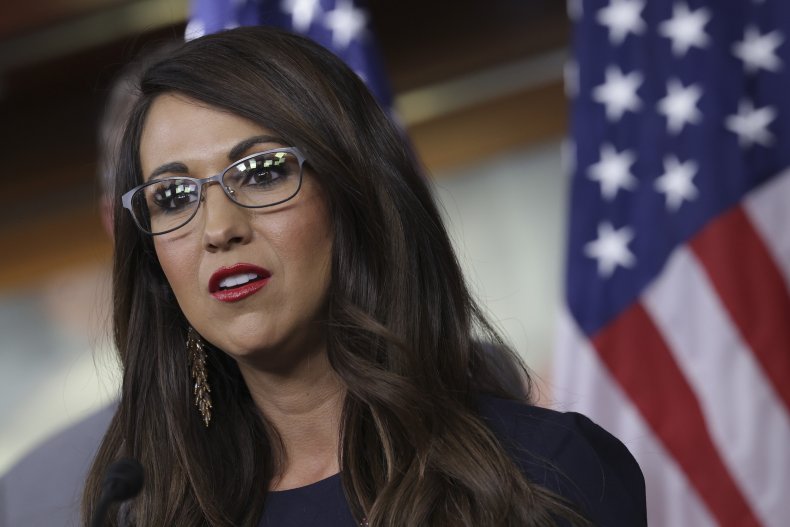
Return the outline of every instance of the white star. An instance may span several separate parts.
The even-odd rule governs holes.
[[[755,142],[767,147],[773,144],[774,138],[767,126],[776,118],[777,112],[773,107],[767,106],[759,109],[755,109],[753,104],[750,100],[744,99],[739,104],[739,109],[737,114],[731,115],[726,118],[725,124],[728,129],[738,135],[739,143],[742,148],[750,148]]]
[[[333,45],[338,48],[342,49],[347,47],[356,38],[358,38],[365,28],[368,17],[365,11],[354,6],[353,2],[348,0],[338,1],[335,9],[327,13],[324,18],[326,26],[332,33]]]
[[[692,181],[698,169],[697,164],[693,161],[689,160],[681,164],[676,156],[670,154],[664,158],[664,174],[655,180],[655,189],[659,192],[665,194],[667,210],[676,211],[682,204],[684,200],[691,201],[697,197],[698,192]]]
[[[645,0],[610,0],[610,4],[606,7],[599,10],[597,14],[597,19],[599,23],[608,27],[610,40],[612,44],[621,44],[629,32],[636,35],[641,34],[645,31],[646,25],[640,14],[644,8]]]
[[[783,34],[777,30],[767,34],[761,35],[756,27],[752,26],[748,26],[745,30],[743,41],[737,42],[733,45],[733,54],[742,60],[747,73],[753,73],[762,68],[771,71],[778,71],[782,66],[782,62],[776,54],[776,50],[784,40]]]
[[[366,74],[363,71],[357,70],[355,68],[354,72],[363,82],[363,83],[367,84],[368,83],[368,79]]]
[[[283,0],[280,7],[283,11],[291,16],[292,24],[295,30],[301,33],[307,33],[313,21],[319,13],[320,4],[320,0]]]
[[[685,124],[696,124],[702,119],[702,115],[696,106],[702,94],[702,89],[696,85],[692,85],[684,88],[682,84],[676,79],[670,79],[667,84],[667,96],[658,102],[658,111],[667,117],[667,128],[670,133],[675,135],[682,131]]]
[[[619,120],[627,109],[634,112],[641,108],[641,101],[636,92],[643,80],[642,75],[636,71],[624,75],[618,66],[609,66],[605,72],[606,79],[604,83],[593,89],[593,100],[605,105],[607,118],[611,121]]]
[[[598,274],[606,278],[610,277],[618,266],[629,268],[634,266],[636,262],[635,255],[628,249],[628,244],[634,237],[633,229],[626,227],[616,230],[607,222],[603,222],[598,225],[598,238],[586,244],[583,250],[586,256],[598,260]]]
[[[674,5],[672,18],[661,23],[659,27],[659,33],[672,40],[672,49],[675,55],[684,56],[692,46],[703,48],[707,46],[710,41],[709,36],[704,32],[704,27],[711,19],[710,9],[700,8],[693,12],[689,10],[688,5],[684,3],[678,3]]]
[[[639,183],[630,171],[630,167],[635,161],[635,156],[632,152],[627,150],[618,153],[612,145],[604,144],[601,148],[601,154],[599,162],[592,165],[588,168],[588,178],[601,184],[601,194],[605,200],[610,201],[614,199],[621,188],[631,191]]]
[[[195,18],[188,21],[186,26],[184,35],[185,41],[189,41],[204,36],[206,32],[205,25],[202,20]]]

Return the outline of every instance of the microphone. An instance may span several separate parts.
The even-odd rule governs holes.
[[[104,523],[107,510],[112,503],[125,501],[136,496],[142,488],[144,479],[144,472],[140,463],[132,458],[123,458],[111,464],[106,471],[99,501],[94,512],[92,527],[101,527]]]

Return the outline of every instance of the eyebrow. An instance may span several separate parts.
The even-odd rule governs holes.
[[[228,160],[232,162],[241,158],[246,151],[256,144],[269,143],[284,144],[281,139],[273,136],[265,135],[259,135],[261,136],[256,136],[243,140],[231,149],[228,155]]]
[[[168,173],[178,173],[187,174],[188,170],[187,166],[183,163],[179,162],[171,162],[160,166],[153,170],[149,176],[147,180],[151,180],[163,174]]]

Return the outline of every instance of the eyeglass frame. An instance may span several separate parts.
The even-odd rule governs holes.
[[[203,187],[215,181],[230,201],[236,205],[245,208],[266,208],[282,204],[294,198],[300,191],[303,181],[304,164],[307,159],[297,147],[281,147],[251,154],[233,162],[215,175],[203,178],[196,178],[188,176],[171,176],[160,179],[180,179],[192,182],[198,186],[198,203],[191,216],[178,226],[161,232],[153,233],[142,226],[133,210],[132,197],[140,190],[152,184],[154,180],[147,181],[124,193],[121,198],[122,205],[130,214],[137,227],[143,232],[151,236],[157,236],[169,233],[184,227],[196,216],[200,206],[200,202],[204,201]],[[299,164],[299,183],[293,194],[289,197],[273,203],[264,205],[245,205],[236,201],[229,192],[229,188],[223,184],[223,178],[227,172],[236,166],[248,160],[266,154],[277,153],[284,152],[294,154]]]

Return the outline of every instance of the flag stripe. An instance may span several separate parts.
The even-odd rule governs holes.
[[[754,229],[742,207],[737,206],[710,223],[690,244],[694,252],[702,263],[713,285],[745,340],[764,369],[765,375],[779,395],[786,407],[790,411],[790,325],[786,317],[776,315],[790,313],[790,296],[782,275],[758,232]]]
[[[722,527],[747,527],[760,525],[754,513],[724,464],[708,432],[700,405],[661,335],[641,304],[635,303],[592,338],[594,346],[614,377],[639,409],[645,419],[683,469],[707,506]]]
[[[637,409],[613,378],[590,343],[583,335],[567,309],[562,308],[558,314],[558,352],[555,359],[556,373],[553,383],[554,395],[559,404],[554,405],[560,410],[571,409],[595,416],[595,421],[605,428],[615,432],[636,458],[645,476],[649,525],[670,526],[716,527],[716,522],[681,468],[656,437]]]
[[[752,192],[745,200],[744,206],[755,229],[760,233],[775,261],[784,275],[786,285],[790,290],[790,237],[787,232],[790,225],[790,207],[788,201],[790,194],[790,170],[787,170],[766,184]]]
[[[760,518],[767,525],[780,525],[785,518],[790,517],[790,501],[777,499],[781,489],[790,489],[790,458],[771,455],[785,448],[786,438],[790,437],[790,420],[783,404],[765,381],[762,369],[729,320],[728,315],[707,278],[703,269],[690,250],[682,248],[675,251],[662,274],[644,295],[645,308],[665,338],[670,349],[700,402],[711,436],[728,468]],[[750,404],[744,404],[744,394],[749,394]]]

